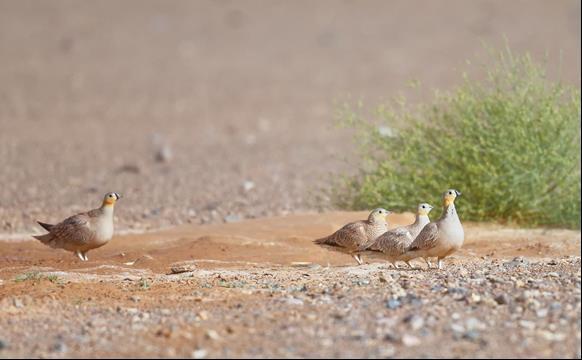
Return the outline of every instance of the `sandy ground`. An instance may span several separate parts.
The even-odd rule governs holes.
[[[220,223],[229,215],[249,219],[331,207],[326,194],[332,174],[355,171],[347,162],[356,159],[350,133],[334,128],[334,100],[363,98],[368,105],[404,93],[414,100],[427,98],[434,88],[448,89],[458,82],[466,59],[484,60],[482,42],[501,47],[505,36],[515,51],[528,51],[539,61],[548,52],[550,76],[557,79],[560,51],[562,60],[561,77],[566,83],[580,86],[580,1],[355,1],[107,1],[81,2],[67,1],[1,0],[0,9],[0,232],[7,234],[39,231],[33,220],[57,221],[72,213],[98,206],[103,194],[112,190],[126,195],[117,212],[120,229],[147,229],[189,223]],[[172,152],[171,161],[156,162],[156,154],[165,148]],[[420,95],[406,89],[410,79],[423,83]]]
[[[487,357],[580,357],[580,232],[565,230],[529,230],[470,224],[466,225],[467,241],[460,252],[446,261],[446,270],[427,269],[422,261],[416,262],[417,269],[388,269],[382,260],[372,259],[360,267],[349,256],[317,247],[311,241],[332,231],[345,222],[365,217],[365,213],[336,212],[327,214],[307,214],[245,221],[233,224],[191,225],[146,234],[117,236],[108,245],[89,253],[90,262],[82,263],[69,253],[53,250],[33,241],[0,242],[0,355],[4,357],[152,356],[163,357],[325,357],[424,357],[428,356]],[[389,219],[394,226],[411,221],[412,214],[393,214]]]

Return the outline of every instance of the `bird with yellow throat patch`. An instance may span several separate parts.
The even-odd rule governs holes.
[[[400,260],[407,261],[417,258],[422,257],[426,259],[430,257],[437,257],[438,261],[438,268],[442,270],[442,260],[458,250],[462,247],[464,240],[464,231],[455,207],[455,199],[462,193],[454,189],[449,189],[443,193],[442,197],[443,201],[443,213],[439,219],[426,225],[411,244],[406,253],[400,256]]]
[[[33,236],[44,244],[53,248],[58,248],[73,252],[83,261],[88,261],[87,253],[88,251],[102,246],[108,243],[113,236],[114,230],[113,217],[115,204],[121,197],[118,193],[112,192],[105,195],[101,206],[102,207],[72,216],[55,225],[45,223],[38,221],[39,225],[49,232],[45,235]]]

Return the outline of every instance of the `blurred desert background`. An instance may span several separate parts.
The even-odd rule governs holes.
[[[336,127],[334,100],[355,99],[377,102],[400,94],[413,79],[422,82],[422,90],[406,94],[413,101],[428,99],[435,88],[446,89],[460,82],[465,59],[480,59],[485,44],[499,48],[508,43],[514,51],[528,52],[540,60],[549,53],[549,77],[580,88],[580,1],[574,1],[64,1],[0,0],[0,357],[358,357],[580,357],[580,230],[522,229],[495,224],[465,222],[467,241],[461,252],[447,261],[447,270],[392,270],[379,260],[356,267],[351,257],[314,246],[311,241],[367,214],[336,208],[328,192],[333,176],[357,172],[353,132]],[[81,263],[69,253],[45,247],[28,236],[42,232],[35,220],[56,222],[76,212],[97,207],[108,190],[123,194],[116,208],[116,236],[111,243],[90,253],[90,262]],[[390,215],[392,226],[410,223],[411,213]]]
[[[430,95],[434,88],[446,89],[459,82],[465,59],[478,59],[486,45],[504,47],[504,36],[515,51],[527,51],[539,59],[550,53],[550,75],[556,77],[560,57],[562,81],[580,86],[580,3],[576,1],[367,1],[360,3],[345,1],[130,1],[118,2],[33,1],[0,1],[0,231],[5,234],[39,232],[34,219],[52,221],[98,205],[103,193],[114,190],[125,196],[117,211],[118,229],[139,230],[189,223],[212,223],[331,208],[330,201],[324,191],[336,173],[353,171],[354,149],[350,131],[337,129],[334,123],[334,100],[355,99],[376,102],[406,91],[408,81],[420,80],[424,91],[405,93],[410,97]]]

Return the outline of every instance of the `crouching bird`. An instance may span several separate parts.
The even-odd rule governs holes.
[[[115,204],[121,197],[118,193],[112,192],[105,195],[101,207],[93,210],[75,215],[68,218],[57,224],[53,225],[37,221],[39,225],[49,232],[45,235],[33,236],[44,244],[53,248],[58,248],[73,252],[83,261],[88,261],[87,253],[88,251],[105,245],[113,236],[114,230],[113,217]]]
[[[335,250],[349,254],[356,260],[360,266],[363,262],[359,254],[379,236],[388,230],[388,226],[386,218],[390,212],[382,208],[377,208],[371,212],[367,220],[356,221],[345,225],[334,233],[326,237],[314,241],[313,243],[327,247],[331,250]]]

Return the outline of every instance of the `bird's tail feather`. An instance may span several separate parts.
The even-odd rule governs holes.
[[[338,246],[338,245],[334,236],[332,235],[330,235],[323,238],[315,240],[312,242],[318,245],[322,245],[335,246],[333,247]]]
[[[54,225],[37,221],[38,224],[46,230],[49,231],[54,227]]]
[[[332,243],[330,241],[330,236],[328,236],[326,237],[314,240],[314,243],[320,245],[331,245]]]

